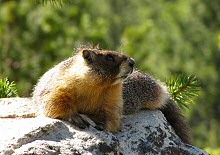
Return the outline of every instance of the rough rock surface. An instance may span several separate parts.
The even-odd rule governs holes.
[[[29,118],[13,118],[7,117],[4,110],[4,115],[0,109],[0,154],[74,154],[125,154],[123,155],[132,154],[157,154],[168,155],[172,154],[179,155],[177,154],[188,155],[206,155],[208,153],[196,147],[182,143],[165,119],[163,115],[160,111],[142,111],[135,115],[129,115],[124,117],[122,131],[115,135],[103,131],[99,131],[91,126],[87,129],[82,130],[67,122],[43,117]],[[5,102],[7,101],[1,98],[0,105],[4,105],[6,111],[7,110]],[[18,99],[23,105],[27,100]],[[14,114],[10,113],[10,115],[14,117]],[[13,102],[12,98],[9,102]]]

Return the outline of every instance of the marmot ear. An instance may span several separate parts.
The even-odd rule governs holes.
[[[92,60],[94,52],[90,50],[83,50],[82,53],[83,58],[89,63],[92,63],[93,62],[93,58]]]

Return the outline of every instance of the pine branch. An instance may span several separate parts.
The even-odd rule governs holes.
[[[173,76],[171,75],[169,79],[166,79],[166,84],[172,97],[177,103],[181,108],[188,108],[188,105],[194,103],[194,101],[193,99],[199,95],[199,91],[201,90],[201,84],[199,80],[195,76],[189,75],[191,76],[186,76],[185,74],[181,74],[177,76]]]
[[[0,79],[0,98],[13,97],[18,97],[18,95],[17,90],[15,86],[16,86],[14,82],[8,82],[10,81],[6,78],[2,79]]]
[[[58,6],[62,7],[65,3],[69,2],[69,0],[35,0],[37,4],[38,3],[43,4],[43,5],[47,5],[48,3],[52,6],[55,7],[53,6]]]

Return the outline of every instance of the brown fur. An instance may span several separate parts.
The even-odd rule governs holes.
[[[167,102],[165,106],[161,107],[160,109],[166,118],[167,120],[173,128],[178,136],[179,136],[182,141],[188,144],[191,144],[192,142],[191,136],[190,132],[191,130],[186,121],[183,115],[181,110],[176,104],[174,100],[170,98],[168,98],[166,102]]]
[[[39,81],[33,93],[34,102],[40,111],[38,115],[44,115],[51,118],[55,118],[63,120],[67,120],[76,124],[84,121],[76,117],[79,113],[82,114],[91,115],[94,121],[99,120],[103,122],[95,122],[103,125],[106,130],[111,132],[115,132],[119,131],[121,125],[122,105],[122,79],[132,72],[134,63],[132,59],[122,54],[112,51],[102,50],[98,48],[84,46],[77,50],[76,55],[59,64],[44,74],[42,78]]]
[[[123,81],[123,102],[124,106],[123,113],[126,114],[132,114],[141,110],[142,109],[147,109],[154,110],[159,109],[164,115],[167,120],[173,128],[182,141],[186,143],[191,144],[190,129],[182,114],[181,109],[176,105],[175,101],[171,99],[166,87],[149,75],[141,72],[139,71],[134,71],[133,73],[129,75],[127,79]]]
[[[123,96],[124,108],[123,113],[126,114],[131,114],[137,112],[141,109],[146,109],[155,110],[161,107],[165,104],[166,104],[165,99],[167,98],[168,94],[166,87],[165,87],[148,75],[136,70],[133,73],[129,75],[127,79],[123,81]]]

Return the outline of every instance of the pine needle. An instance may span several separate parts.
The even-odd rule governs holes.
[[[173,76],[171,75],[169,79],[166,79],[166,84],[172,97],[177,103],[181,108],[188,108],[188,105],[194,103],[194,98],[198,96],[201,89],[201,84],[199,80],[198,80],[196,76],[190,75],[188,76],[184,74],[181,74],[177,76]]]
[[[14,97],[18,97],[18,95],[17,90],[15,86],[16,86],[14,82],[9,82],[8,78],[3,78],[5,79],[0,79],[0,98]]]
[[[56,6],[60,6],[61,7],[66,3],[71,2],[68,0],[35,0],[37,4],[38,3],[43,4],[43,5],[47,5],[48,3],[52,6],[55,7]]]

